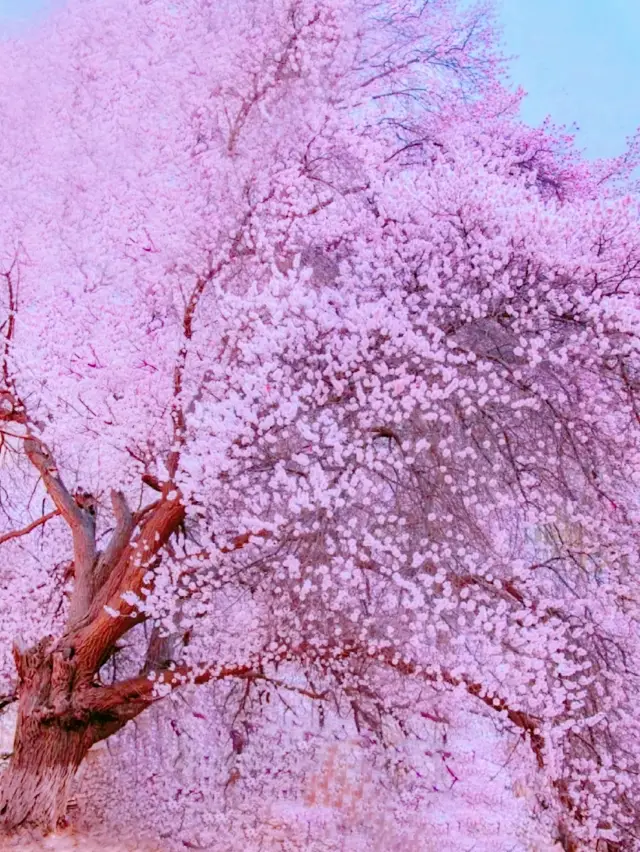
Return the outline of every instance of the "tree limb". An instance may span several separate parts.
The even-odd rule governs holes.
[[[299,648],[283,651],[269,662],[282,662],[313,654],[315,660],[328,663],[341,661],[351,657],[363,657],[373,662],[380,663],[407,677],[417,677],[432,683],[443,683],[451,687],[463,686],[468,694],[482,702],[493,711],[504,713],[510,722],[526,736],[539,768],[544,768],[545,740],[538,728],[538,720],[523,711],[512,708],[504,698],[463,675],[456,676],[445,670],[421,666],[414,662],[402,659],[393,648],[371,651],[359,646],[350,646],[340,649],[324,649],[321,656],[318,649],[303,643]],[[113,709],[126,702],[142,702],[145,707],[161,698],[169,692],[187,683],[200,684],[232,677],[264,681],[281,688],[289,689],[314,700],[325,700],[328,694],[293,686],[265,675],[260,665],[221,667],[205,665],[197,669],[186,664],[172,665],[156,673],[152,680],[146,672],[134,678],[88,694],[95,706],[103,711]]]
[[[22,401],[6,389],[0,395],[0,420],[17,424],[23,428],[24,447],[27,458],[38,472],[46,489],[56,508],[71,530],[74,550],[74,570],[75,582],[70,604],[69,625],[74,624],[85,615],[91,602],[92,592],[92,573],[96,556],[95,519],[91,513],[83,511],[66,487],[58,472],[55,460],[45,443],[32,433],[26,409]]]
[[[136,520],[130,509],[122,492],[111,490],[110,494],[113,511],[116,522],[116,526],[108,545],[97,561],[94,571],[93,586],[95,594],[102,588],[129,543],[136,524]]]
[[[68,641],[73,644],[78,655],[78,675],[88,682],[111,646],[134,625],[145,619],[140,614],[135,604],[123,600],[122,595],[128,592],[139,598],[143,588],[151,589],[153,584],[148,577],[159,561],[159,554],[184,520],[185,510],[181,495],[169,482],[163,486],[162,498],[144,522],[136,539],[126,545],[104,584],[97,592],[86,618],[78,631],[68,637]]]
[[[32,522],[25,527],[24,528],[0,535],[0,544],[13,539],[26,535],[38,527],[44,524],[51,519],[61,514],[59,509],[55,509],[38,519]]]
[[[50,497],[72,531],[74,554],[74,586],[70,604],[69,617],[69,625],[77,623],[89,610],[93,594],[93,567],[96,556],[95,521],[91,514],[82,510],[67,489],[59,474],[54,460],[49,450],[41,440],[30,434],[24,443],[27,456],[40,475]]]
[[[161,700],[174,690],[188,682],[199,684],[211,681],[218,681],[233,677],[250,681],[260,680],[273,686],[295,692],[314,700],[327,700],[327,694],[295,686],[268,676],[250,666],[242,665],[207,669],[197,674],[186,664],[162,670],[153,676],[144,673],[130,679],[108,686],[86,688],[76,698],[72,713],[85,719],[89,718],[94,728],[94,742],[110,736],[152,704]]]

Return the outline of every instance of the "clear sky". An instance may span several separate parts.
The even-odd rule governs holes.
[[[505,30],[505,46],[508,53],[514,55],[512,79],[529,93],[522,113],[527,121],[538,123],[549,113],[557,124],[579,125],[579,143],[592,157],[620,154],[626,138],[640,126],[640,0],[497,0]],[[0,28],[4,29],[17,21],[28,21],[53,0],[0,0]]]
[[[526,120],[536,124],[549,113],[557,123],[570,125],[575,122],[580,127],[579,140],[591,156],[608,156],[620,153],[625,141],[640,125],[640,0],[498,0],[505,29],[505,45],[508,53],[520,55],[513,62],[512,79],[529,93],[523,112]]]
[[[0,0],[0,16],[2,20],[3,28],[7,21],[21,20],[27,20],[45,6],[43,0]]]

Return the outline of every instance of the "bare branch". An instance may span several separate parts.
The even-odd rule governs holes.
[[[136,525],[136,521],[126,501],[124,494],[119,491],[111,490],[110,494],[113,512],[116,522],[116,527],[105,550],[96,563],[93,580],[94,594],[103,586],[129,543]]]
[[[149,588],[148,575],[159,562],[159,554],[184,520],[185,510],[179,491],[167,483],[163,488],[163,497],[145,521],[135,541],[129,542],[112,568],[103,587],[98,590],[86,618],[75,635],[71,638],[78,655],[78,671],[81,678],[90,679],[99,666],[101,660],[110,647],[135,624],[145,620],[134,603],[127,603],[121,596],[128,591],[139,598],[144,587]]]
[[[8,541],[28,534],[33,530],[43,525],[54,517],[61,515],[59,509],[55,509],[47,514],[32,522],[22,529],[13,531],[0,536],[0,545]]]
[[[92,574],[96,555],[95,520],[91,511],[84,511],[68,490],[58,472],[55,460],[45,443],[31,432],[26,409],[22,401],[7,390],[2,392],[0,399],[1,406],[0,419],[6,422],[12,422],[23,428],[24,449],[28,459],[38,472],[45,487],[56,508],[66,522],[72,532],[74,551],[74,573],[75,579],[69,614],[69,625],[74,624],[87,613],[92,597]]]
[[[149,487],[156,491],[161,492],[162,490],[162,483],[158,479],[158,478],[150,474],[145,473],[142,477],[142,482]]]

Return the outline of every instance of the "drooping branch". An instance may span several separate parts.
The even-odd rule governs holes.
[[[73,711],[78,718],[90,719],[95,732],[96,741],[111,735],[150,706],[187,683],[201,684],[233,678],[268,684],[276,688],[294,692],[312,700],[323,701],[328,700],[328,693],[297,686],[267,675],[259,668],[247,665],[211,667],[196,672],[186,665],[172,666],[153,673],[144,672],[137,676],[108,686],[87,688],[78,694]]]
[[[326,648],[322,650],[312,647],[307,643],[303,643],[297,648],[288,650],[282,653],[281,660],[289,660],[299,658],[307,658],[326,663],[335,663],[351,658],[365,659],[393,670],[406,677],[418,678],[434,683],[443,683],[451,687],[463,687],[469,695],[479,700],[494,712],[504,713],[512,724],[526,735],[539,768],[543,768],[545,764],[544,756],[545,744],[544,738],[538,728],[538,721],[527,712],[511,707],[506,699],[477,682],[463,675],[454,675],[440,667],[424,666],[415,661],[407,660],[393,647],[371,649],[358,645],[351,645],[338,649]]]
[[[364,659],[391,669],[405,677],[417,678],[435,684],[444,684],[452,688],[463,687],[469,696],[480,701],[493,712],[504,714],[512,725],[526,737],[540,770],[545,767],[545,740],[538,727],[538,720],[526,712],[512,707],[506,699],[465,675],[455,675],[441,667],[422,666],[416,662],[404,659],[394,648],[371,650],[365,647],[353,645],[342,648],[313,648],[307,643],[302,643],[299,647],[268,655],[269,665],[304,659],[328,665],[339,663],[348,659]],[[154,673],[145,670],[138,676],[127,681],[86,694],[104,710],[124,707],[128,702],[141,703],[147,706],[170,692],[187,684],[198,685],[231,677],[266,681],[278,687],[288,689],[315,700],[325,700],[327,693],[290,685],[265,673],[261,662],[258,658],[252,665],[224,667],[203,664],[197,667],[184,664],[171,664]]]

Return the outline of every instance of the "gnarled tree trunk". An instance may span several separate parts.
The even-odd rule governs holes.
[[[15,751],[3,776],[0,794],[0,812],[5,828],[10,831],[27,825],[36,826],[46,832],[63,824],[73,778],[91,743],[87,744],[87,730],[81,727],[77,730],[70,730],[60,725],[39,723],[24,717],[16,733]]]
[[[89,721],[68,712],[69,702],[65,704],[60,693],[60,664],[50,649],[51,641],[48,636],[34,648],[22,653],[15,651],[20,682],[18,715],[13,754],[0,782],[0,818],[6,829],[12,830],[26,825],[37,826],[45,831],[55,829],[64,819],[71,783],[79,766],[95,739],[95,734]]]
[[[156,700],[153,691],[153,684],[144,673],[134,678],[104,687],[92,677],[83,676],[77,665],[72,641],[67,635],[56,641],[48,635],[32,648],[23,651],[14,646],[14,654],[18,676],[18,716],[12,757],[0,780],[0,825],[7,833],[28,825],[46,833],[64,823],[72,783],[77,770],[90,749],[95,743],[114,734]]]
[[[0,824],[6,831],[29,825],[48,831],[64,820],[73,775],[94,743],[115,733],[157,699],[148,672],[165,661],[156,658],[162,647],[154,648],[143,671],[135,678],[106,686],[101,683],[99,673],[106,660],[117,651],[117,640],[147,617],[122,597],[125,592],[137,599],[144,588],[151,591],[153,572],[162,557],[162,550],[184,520],[185,510],[179,490],[170,482],[160,483],[150,476],[144,481],[161,496],[134,514],[121,491],[110,491],[115,527],[105,549],[99,553],[96,542],[96,500],[90,493],[78,490],[72,495],[64,484],[50,449],[32,432],[24,403],[5,390],[0,420],[18,425],[23,431],[25,453],[39,475],[56,509],[45,518],[58,514],[66,521],[73,540],[73,586],[65,632],[56,640],[48,635],[30,649],[13,646],[18,680],[18,718],[13,755],[0,780]]]

